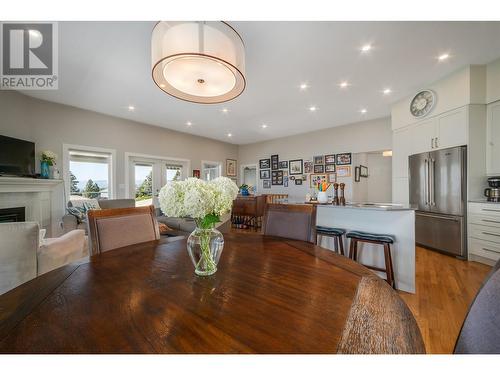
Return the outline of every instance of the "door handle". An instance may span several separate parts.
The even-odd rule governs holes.
[[[486,248],[483,247],[482,250],[488,251],[490,252],[499,253],[500,251],[490,249]]]
[[[483,222],[494,223],[500,224],[500,221],[491,220],[485,219],[481,219]]]
[[[435,148],[434,147],[434,138],[431,138],[431,149]]]
[[[440,147],[438,145],[438,137],[435,137],[435,148],[436,148]]]
[[[430,175],[429,182],[429,202],[430,206],[435,206],[434,195],[435,194],[434,189],[434,176],[435,164],[435,160],[431,158],[429,164],[429,177]]]
[[[424,190],[425,202],[424,202],[426,206],[429,205],[429,162],[426,158],[425,161],[425,177]]]
[[[500,234],[497,234],[489,232],[484,232],[483,230],[482,234],[487,235],[493,236],[500,237]]]
[[[496,209],[488,209],[484,208],[486,209],[482,209],[482,211],[487,211],[496,212],[500,212],[500,210]]]
[[[426,214],[418,213],[415,215],[420,216],[434,218],[439,219],[451,221],[460,222],[461,220],[455,217],[450,217],[435,215],[424,213]]]

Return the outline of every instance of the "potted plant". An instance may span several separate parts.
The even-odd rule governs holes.
[[[168,217],[192,217],[196,223],[196,229],[188,236],[187,247],[189,255],[194,265],[196,274],[202,276],[213,275],[217,270],[217,266],[224,244],[223,235],[213,226],[220,221],[220,216],[231,211],[233,200],[237,197],[238,187],[232,180],[226,177],[219,177],[209,182],[196,178],[189,178],[184,181],[171,181],[160,190],[159,199],[161,210]]]
[[[248,196],[249,194],[249,186],[246,184],[242,184],[239,188],[239,190],[242,196]]]

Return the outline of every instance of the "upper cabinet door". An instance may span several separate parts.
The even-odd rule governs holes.
[[[468,124],[467,117],[467,111],[465,107],[457,110],[446,113],[440,116],[437,120],[437,132],[436,136],[437,148],[446,148],[465,145],[467,144],[467,128]]]
[[[492,103],[487,106],[487,174],[500,174],[500,101]]]
[[[411,127],[411,150],[410,154],[416,154],[430,151],[434,149],[434,141],[437,136],[436,127],[436,118],[432,118],[427,120],[424,120],[412,126]]]

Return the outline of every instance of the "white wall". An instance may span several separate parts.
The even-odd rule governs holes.
[[[240,146],[238,160],[240,164],[258,164],[259,159],[269,158],[274,154],[278,154],[281,160],[303,159],[305,161],[312,160],[313,156],[346,152],[354,153],[385,150],[390,150],[392,145],[390,118],[381,118],[322,130],[273,140]],[[261,181],[258,177],[259,193],[282,193],[289,194],[290,199],[301,201],[305,198],[306,193],[313,191],[310,187],[309,179],[300,186],[296,186],[293,181],[289,181],[289,187],[274,186],[270,189],[263,189]],[[337,180],[346,183],[346,197],[348,201],[352,199],[352,178],[351,177]],[[355,170],[352,164],[352,177]]]
[[[486,70],[487,77],[486,90],[486,103],[491,103],[500,100],[500,59],[494,61],[487,65]]]
[[[356,166],[362,165],[368,167],[368,177],[361,177],[359,182],[356,183],[353,170],[352,183],[353,191],[352,200],[356,202],[390,203],[392,200],[392,162],[391,157],[384,157],[381,152],[372,152],[368,153],[363,153],[355,154],[353,159]]]
[[[225,159],[237,159],[238,153],[238,146],[205,138],[109,116],[69,106],[34,99],[13,91],[0,91],[0,134],[28,140],[35,142],[37,155],[43,150],[51,150],[59,154],[59,166],[62,172],[62,144],[68,144],[92,146],[112,149],[116,150],[116,175],[114,190],[119,198],[128,196],[125,190],[125,152],[187,159],[191,160],[191,169],[201,169],[201,160],[210,160],[222,162],[224,174]]]

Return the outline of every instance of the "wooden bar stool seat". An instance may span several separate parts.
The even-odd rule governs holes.
[[[344,253],[343,236],[346,232],[346,230],[340,228],[336,228],[323,226],[316,226],[316,232],[317,236],[320,236],[320,242],[323,236],[332,237],[334,241],[334,248],[336,252],[342,255],[346,255]]]
[[[349,257],[356,262],[358,261],[358,242],[370,243],[374,244],[383,245],[384,249],[385,268],[382,268],[364,264],[365,267],[378,271],[386,273],[386,281],[395,289],[395,283],[390,244],[393,244],[395,240],[394,236],[386,234],[380,234],[357,231],[352,231],[347,233],[346,237],[351,239],[350,246]]]

